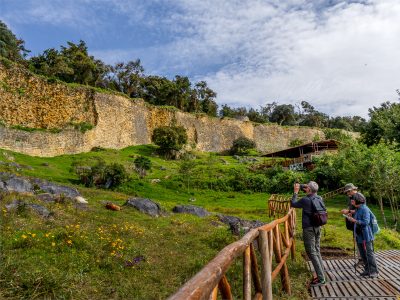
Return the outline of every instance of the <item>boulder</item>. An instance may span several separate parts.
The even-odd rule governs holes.
[[[195,215],[199,217],[205,217],[210,215],[210,213],[206,210],[204,208],[192,205],[178,205],[173,208],[173,212],[176,213],[185,213]]]
[[[51,203],[55,202],[55,199],[53,195],[49,193],[42,193],[44,194],[40,194],[36,195],[36,199],[37,199],[44,202]]]
[[[27,204],[25,205],[34,211],[39,215],[44,218],[47,218],[51,216],[51,212],[46,208],[43,206],[36,204]]]
[[[25,178],[16,176],[17,175],[10,174],[8,179],[3,180],[3,185],[5,190],[10,192],[27,193],[33,193],[33,187],[31,183],[26,179]]]
[[[80,194],[77,189],[67,186],[60,185],[49,182],[45,180],[37,179],[33,179],[33,183],[37,185],[41,190],[51,194],[59,196],[63,195],[63,196],[71,199],[75,199],[76,197],[80,196]]]
[[[222,215],[218,215],[219,220],[229,226],[233,234],[237,235],[241,235],[241,233],[246,233],[250,230],[264,225],[266,224],[262,222],[257,220],[253,220],[253,221],[241,219],[237,217],[233,216]]]
[[[158,216],[162,215],[162,211],[160,205],[149,199],[143,198],[139,198],[136,197],[128,199],[124,205],[130,206],[135,208],[140,211],[140,212],[145,213],[154,217],[158,217]]]
[[[8,212],[10,212],[14,210],[16,210],[20,207],[24,206],[27,204],[23,201],[19,200],[14,199],[16,200],[13,200],[10,204],[6,204],[5,207]]]
[[[51,216],[51,212],[45,207],[37,204],[27,203],[21,200],[18,200],[14,199],[11,204],[5,205],[5,206],[8,212],[14,211],[18,209],[23,207],[28,208],[32,210],[40,216],[44,218],[48,218]]]

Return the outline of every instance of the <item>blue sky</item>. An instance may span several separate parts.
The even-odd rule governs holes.
[[[147,74],[156,74],[172,78],[176,75],[188,75],[193,82],[204,80],[217,92],[217,103],[237,106],[258,107],[274,101],[281,103],[298,103],[303,100],[309,101],[319,110],[332,115],[360,115],[366,117],[370,107],[379,105],[384,101],[397,101],[396,89],[400,89],[399,71],[400,67],[399,51],[400,47],[400,0],[367,0],[363,1],[317,0],[312,1],[300,0],[163,0],[0,0],[0,17],[17,36],[25,40],[26,46],[35,55],[48,48],[57,48],[69,41],[77,42],[81,39],[86,42],[91,54],[107,63],[132,60],[140,58]]]

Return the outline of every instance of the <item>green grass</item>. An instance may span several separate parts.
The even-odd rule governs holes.
[[[210,189],[194,189],[177,179],[180,161],[167,161],[157,156],[153,146],[137,146],[118,150],[100,149],[87,153],[46,158],[34,157],[7,151],[0,151],[0,161],[12,162],[31,167],[18,169],[0,164],[0,171],[8,171],[26,176],[39,177],[63,184],[75,186],[89,202],[89,210],[78,210],[69,203],[45,204],[38,202],[33,196],[3,195],[0,201],[1,210],[0,231],[0,298],[19,299],[41,299],[46,298],[69,299],[165,299],[194,275],[224,247],[235,240],[226,225],[219,223],[215,215],[202,219],[194,216],[171,213],[172,208],[178,204],[191,204],[201,206],[212,212],[269,222],[266,209],[267,193],[246,193],[214,191]],[[95,164],[98,158],[104,159],[107,163],[116,162],[123,164],[130,172],[130,180],[114,191],[90,188],[77,184],[78,177],[70,171],[72,163]],[[322,247],[333,247],[343,249],[351,256],[353,247],[352,233],[346,229],[340,211],[347,204],[344,195],[333,199],[326,200],[330,219],[322,236]],[[281,299],[305,299],[308,295],[305,284],[309,275],[302,254],[304,250],[301,239],[301,215],[299,211],[298,218],[296,261],[289,261],[289,266],[293,295],[289,296],[281,292],[279,280],[274,283],[274,294]],[[213,156],[195,152],[196,160],[203,169],[190,180],[207,180],[210,176],[207,171],[222,175],[232,169],[246,170],[248,165],[239,163],[231,157]],[[119,212],[105,210],[104,203],[108,201],[121,205],[133,195],[149,198],[159,203],[167,212],[166,216],[154,218],[125,207]],[[15,212],[5,212],[4,205],[19,197],[28,202],[44,205],[54,213],[53,220],[44,220],[25,207]],[[398,233],[383,229],[376,239],[376,250],[399,248],[400,238]],[[139,155],[150,157],[153,167],[146,178],[140,179],[133,169],[133,160]],[[241,291],[241,258],[235,261],[228,274],[234,292]],[[380,222],[381,218],[376,207],[371,206]],[[151,183],[151,179],[161,179],[160,183]]]

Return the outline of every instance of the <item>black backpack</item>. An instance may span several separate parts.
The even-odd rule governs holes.
[[[311,216],[312,225],[315,227],[323,226],[327,223],[328,217],[327,211],[321,197],[316,195],[311,198],[312,215]]]

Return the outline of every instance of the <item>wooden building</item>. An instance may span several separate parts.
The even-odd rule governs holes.
[[[314,156],[320,155],[326,152],[330,152],[337,151],[338,149],[339,142],[331,139],[329,140],[320,141],[308,143],[294,147],[289,148],[271,153],[265,154],[264,157],[283,158],[279,163],[283,166],[293,170],[312,169],[313,165],[312,160]]]

